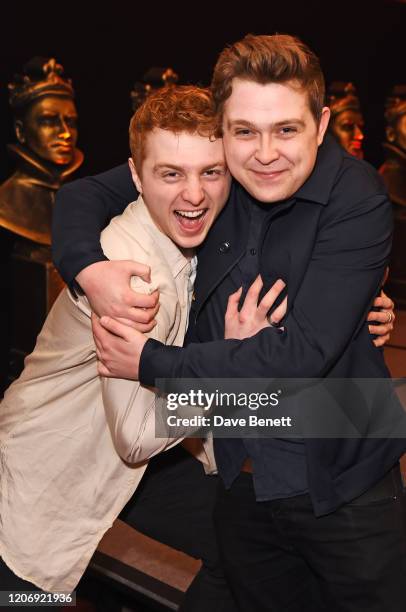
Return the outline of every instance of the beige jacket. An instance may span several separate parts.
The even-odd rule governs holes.
[[[23,374],[8,390],[0,406],[0,555],[14,573],[48,591],[73,591],[101,538],[134,492],[142,477],[149,458],[177,443],[178,438],[155,439],[154,393],[132,381],[100,378],[97,373],[95,349],[91,330],[89,305],[85,297],[75,301],[68,290],[64,290],[54,305],[38,338],[34,351],[26,360]],[[159,286],[161,303],[156,325],[150,336],[168,344],[183,345],[192,288],[190,280],[191,265],[171,241],[155,227],[141,198],[112,221],[102,234],[102,248],[110,259],[131,259],[151,265],[152,286],[133,278],[133,288],[144,292]],[[205,456],[202,447],[197,451],[204,462]]]

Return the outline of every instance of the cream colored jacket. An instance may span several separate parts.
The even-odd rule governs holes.
[[[47,591],[72,591],[77,584],[101,538],[133,494],[143,475],[149,458],[177,443],[178,438],[155,439],[154,393],[130,380],[99,378],[90,321],[90,310],[86,298],[75,299],[64,289],[53,307],[39,336],[33,353],[27,357],[22,375],[8,390],[0,406],[0,555],[15,574]],[[190,281],[191,265],[171,241],[156,228],[143,201],[139,199],[127,207],[123,214],[113,219],[102,235],[103,250],[110,259],[131,259],[151,265],[151,286],[133,278],[133,289],[146,292],[152,286],[160,289],[160,307],[156,325],[150,336],[168,344],[182,345],[186,328],[192,285]],[[202,447],[197,451],[203,463],[207,457]]]

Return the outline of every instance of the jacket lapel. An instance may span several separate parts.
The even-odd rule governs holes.
[[[195,317],[197,316],[205,301],[225,276],[236,264],[244,253],[248,237],[249,225],[249,213],[243,201],[244,193],[241,187],[233,183],[228,203],[211,229],[205,242],[198,253],[198,271],[195,285],[194,300]]]
[[[316,203],[297,200],[291,206],[278,216],[272,218],[265,235],[262,249],[260,270],[264,283],[264,294],[279,277],[286,283],[286,289],[277,301],[272,309],[276,308],[286,294],[288,294],[288,313],[291,308],[302,281],[312,253],[317,232],[318,222],[322,207]]]
[[[318,222],[323,207],[312,202],[298,201],[295,207],[294,214],[292,218],[292,239],[290,251],[290,266],[288,282],[288,313],[292,307],[296,296],[300,288],[313,251],[317,234]]]

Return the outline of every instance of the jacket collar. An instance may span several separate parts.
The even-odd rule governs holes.
[[[62,171],[57,170],[53,172],[50,165],[45,162],[29,149],[19,144],[9,144],[8,149],[12,157],[16,159],[18,167],[18,171],[22,172],[27,175],[30,182],[52,189],[59,189],[64,182],[80,167],[83,162],[84,156],[82,152],[78,149],[74,149],[74,158],[70,165],[64,166]]]
[[[314,168],[312,172],[306,181],[297,191],[293,196],[294,198],[316,203],[326,206],[329,201],[331,192],[335,182],[338,171],[346,154],[330,134],[326,134],[323,142],[319,147]]]

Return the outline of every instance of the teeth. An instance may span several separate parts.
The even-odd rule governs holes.
[[[191,218],[196,218],[201,216],[204,214],[205,210],[193,211],[184,211],[176,210],[175,212],[179,215],[184,217]]]

